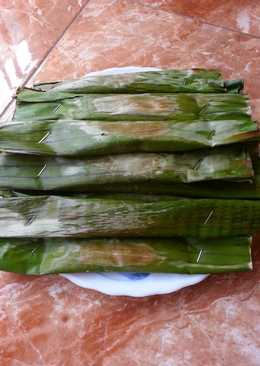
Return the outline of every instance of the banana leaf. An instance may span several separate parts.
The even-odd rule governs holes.
[[[6,197],[4,198],[13,197],[17,195],[23,194],[24,193],[16,192],[11,190],[5,189],[0,189],[0,199]]]
[[[240,199],[260,199],[260,184],[258,179],[258,182],[230,182],[212,181],[193,183],[188,184],[184,183],[165,184],[161,183],[148,182],[136,184],[132,184],[126,183],[122,184],[114,183],[116,184],[95,185],[97,184],[86,185],[75,190],[71,193],[87,193],[85,192],[102,194],[113,193],[130,193],[139,194],[162,195],[172,195],[178,197],[203,198]],[[57,192],[66,194],[69,191],[65,189],[59,189]],[[22,192],[27,192],[31,195],[37,191],[28,190],[22,190]],[[50,193],[55,194],[56,190],[50,190]]]
[[[133,183],[128,183],[120,184],[116,183],[110,184],[89,184],[75,190],[75,193],[91,192],[100,194],[115,193],[125,193],[167,195],[171,195],[184,197],[203,198],[220,198],[227,199],[225,198],[240,199],[260,199],[260,160],[258,159],[254,164],[255,177],[253,182],[247,182],[213,181],[189,183],[190,184],[182,183],[165,184],[156,182]],[[21,191],[17,190],[15,194],[27,194],[31,195],[41,191],[23,190]],[[59,189],[59,193],[66,193],[66,189]],[[50,191],[50,193],[55,193],[55,191]]]
[[[192,70],[167,70],[143,72],[106,75],[87,76],[80,79],[57,82],[38,84],[34,85],[34,89],[38,91],[44,91],[53,95],[67,95],[67,93],[77,94],[96,93],[130,93],[134,94],[139,93],[153,92],[166,93],[172,92],[207,93],[219,93],[228,92],[237,93],[243,89],[243,81],[239,80],[223,81],[219,72],[215,70],[194,69]]]
[[[205,238],[218,238],[230,236],[250,236],[260,229],[260,201],[252,200],[189,199],[185,198],[177,198],[169,196],[118,195],[92,196],[79,198],[56,196],[41,196],[5,198],[0,198],[0,222],[1,228],[0,237],[5,238],[14,237],[18,238],[27,237],[36,238],[47,237],[79,237],[83,238],[106,237],[171,237],[175,236]]]
[[[114,183],[115,184],[97,185],[93,184],[84,186],[84,190],[77,190],[80,192],[111,193],[125,193],[146,194],[171,195],[184,197],[203,198],[216,198],[249,199],[260,199],[260,157],[254,157],[253,162],[253,168],[255,173],[254,180],[250,182],[213,181],[189,183],[190,184],[182,183],[167,184],[148,182],[131,184],[127,183],[122,184]],[[33,194],[33,191],[30,191],[29,194]]]
[[[213,181],[189,183],[175,183],[167,184],[149,181],[150,182],[136,183],[91,184],[87,184],[81,187],[74,188],[72,193],[84,193],[88,192],[101,193],[127,193],[146,194],[167,195],[171,195],[184,197],[209,198],[225,198],[248,199],[260,199],[260,159],[258,158],[252,162],[255,174],[253,182],[245,182],[217,181]],[[26,190],[20,187],[21,191],[16,187],[17,194],[21,194],[21,192],[31,195],[37,193],[42,195],[41,191]],[[59,188],[59,193],[64,193],[68,192],[68,189]],[[11,192],[5,191],[4,194],[10,196]],[[55,190],[50,190],[49,193],[55,193]],[[9,180],[9,186],[11,185]]]
[[[61,158],[57,157],[51,158],[17,154],[0,154],[0,187],[9,189],[42,190],[60,190],[65,189],[71,191],[84,190],[86,185],[97,185],[133,183],[151,182],[156,183],[192,182],[206,180],[219,180],[224,179],[241,180],[253,178],[253,170],[249,153],[243,147],[211,150],[207,152],[199,151],[195,153],[167,154],[144,153],[136,154],[125,154],[88,158],[80,160]]]
[[[72,121],[68,120],[46,121],[37,122],[31,121],[10,122],[0,126],[0,150],[14,153],[74,157],[79,157],[111,154],[141,152],[170,152],[187,151],[202,148],[206,148],[246,141],[250,141],[259,138],[260,133],[255,122],[247,117],[241,120],[203,121],[188,121],[184,122],[168,121],[118,121],[114,122],[102,121]]]
[[[63,119],[86,120],[131,120],[135,121],[146,120],[172,120],[183,121],[204,120],[208,121],[223,120],[234,120],[249,118],[251,111],[247,95],[221,93],[221,94],[141,94],[136,95],[124,94],[88,94],[77,96],[71,93],[65,96],[55,97],[49,94],[32,90],[21,91],[17,94],[17,105],[14,117],[15,121],[30,120],[50,120]]]
[[[163,239],[159,238],[151,239],[144,239],[140,238],[130,239],[57,239],[53,238],[47,239],[0,239],[0,270],[35,275],[65,272],[69,273],[74,272],[152,272],[187,273],[191,274],[204,273],[215,273],[237,271],[245,271],[253,269],[250,250],[251,238],[247,237],[233,237],[235,238],[211,239],[177,238]]]
[[[81,192],[110,193],[127,193],[146,194],[171,195],[184,197],[203,198],[216,198],[249,199],[260,199],[260,157],[254,157],[253,162],[253,168],[255,173],[254,180],[251,182],[210,181],[204,182],[198,182],[186,184],[187,183],[179,183],[167,184],[148,182],[131,184],[127,183],[121,184],[116,183],[112,184],[100,185],[93,184],[84,186],[82,190],[78,189],[78,193]],[[33,191],[30,191],[29,194],[33,194]]]

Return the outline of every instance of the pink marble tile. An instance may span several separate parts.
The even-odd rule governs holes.
[[[111,67],[131,65],[180,68],[193,67],[200,67],[219,68],[227,78],[245,78],[247,90],[254,99],[260,98],[259,60],[260,56],[260,39],[205,24],[196,19],[187,18],[165,10],[156,10],[140,1],[112,0],[107,1],[99,0],[90,2],[46,60],[36,76],[37,81],[72,78],[80,77],[90,71]]]
[[[260,4],[259,0],[183,0],[140,0],[141,3],[149,5],[154,9],[162,9],[193,17],[198,17],[207,22],[220,26],[226,27],[241,32],[257,36],[260,36]]]
[[[0,354],[1,366],[31,365],[44,366],[58,365],[67,366],[108,366],[112,365],[129,366],[154,366],[163,365],[186,366],[232,366],[259,366],[260,362],[259,324],[260,312],[260,242],[255,243],[255,269],[253,273],[219,275],[212,276],[198,285],[184,289],[174,294],[135,299],[124,297],[111,297],[89,290],[84,290],[57,276],[31,277],[2,273],[0,277]]]
[[[65,0],[61,2],[54,0],[0,0],[0,88],[1,92],[0,105],[0,113],[9,102],[15,90],[26,78],[29,74],[39,63],[80,9],[84,0]]]
[[[13,117],[15,110],[16,104],[14,99],[12,99],[9,103],[7,107],[6,107],[4,111],[0,116],[0,123],[3,122],[7,121],[11,121],[13,118]]]

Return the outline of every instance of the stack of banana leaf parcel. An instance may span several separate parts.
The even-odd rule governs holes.
[[[7,122],[0,127],[0,186],[1,190],[0,209],[0,270],[31,274],[96,271],[210,273],[251,270],[252,266],[250,248],[252,235],[260,228],[260,162],[256,145],[260,135],[256,123],[251,117],[248,97],[242,93],[243,84],[241,80],[225,81],[217,70],[194,69],[190,70],[168,70],[110,75],[90,76],[77,80],[39,84],[30,89],[20,89],[17,94],[17,106],[13,121]]]

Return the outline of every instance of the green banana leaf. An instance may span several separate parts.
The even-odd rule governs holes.
[[[171,195],[184,197],[203,198],[217,198],[248,199],[260,199],[260,158],[258,158],[253,160],[253,166],[255,174],[254,181],[252,182],[235,182],[213,181],[189,183],[190,184],[182,183],[167,184],[148,182],[149,183],[129,184],[128,183],[120,184],[116,183],[103,185],[90,185],[84,186],[84,192],[109,193],[127,193],[146,194]],[[30,192],[31,195],[34,192]],[[83,192],[82,188],[81,192]]]
[[[176,183],[166,184],[157,182],[129,183],[97,184],[87,184],[81,187],[74,188],[72,193],[82,193],[86,192],[105,193],[127,193],[146,194],[171,195],[184,197],[209,198],[225,198],[248,199],[260,199],[260,159],[258,158],[252,162],[255,174],[253,182],[245,182],[217,181],[213,181],[189,183]],[[31,195],[42,191],[25,190],[23,187],[23,192]],[[69,190],[60,188],[58,193],[65,193]],[[6,190],[5,195],[11,195],[11,193]],[[50,190],[49,193],[55,193],[55,190]],[[18,187],[16,192],[20,194]]]
[[[163,195],[171,195],[179,197],[201,198],[242,199],[260,199],[260,184],[259,180],[257,182],[247,183],[212,181],[193,183],[185,184],[187,183],[182,183],[166,184],[150,182],[135,184],[126,183],[122,184],[115,183],[115,184],[96,185],[94,184],[85,186],[77,189],[73,193],[97,193],[101,194],[106,193],[129,193],[140,194]],[[59,189],[59,193],[65,193],[69,190],[63,189]],[[30,194],[35,194],[36,191],[26,190]],[[50,192],[55,194],[55,190]]]
[[[195,69],[191,70],[167,70],[143,72],[106,75],[87,76],[76,80],[38,84],[34,85],[35,91],[46,91],[54,96],[67,95],[67,93],[79,94],[94,93],[141,93],[152,92],[167,93],[171,92],[208,93],[219,93],[228,92],[237,93],[243,89],[243,80],[238,80],[224,81],[221,77],[221,73],[215,70]]]
[[[75,193],[92,192],[101,194],[106,193],[129,193],[142,194],[171,195],[184,197],[203,198],[220,198],[227,199],[225,198],[240,199],[260,199],[260,159],[254,165],[255,177],[253,182],[247,182],[213,181],[189,183],[178,183],[166,184],[155,182],[133,183],[127,183],[121,184],[117,183],[109,184],[89,184],[75,190]],[[22,190],[23,194],[26,193],[31,195],[36,193],[38,191],[26,190]],[[66,193],[66,189],[59,189],[59,193]],[[22,194],[17,190],[16,194]],[[55,193],[55,191],[50,191],[51,193]],[[12,193],[8,193],[9,196]]]
[[[195,153],[167,154],[144,153],[136,154],[125,154],[87,158],[83,160],[68,159],[56,157],[52,158],[17,154],[0,154],[0,187],[9,189],[42,190],[60,190],[65,189],[71,192],[84,189],[88,185],[97,185],[133,183],[151,182],[156,183],[192,182],[206,180],[243,180],[253,178],[254,174],[249,153],[242,147],[231,148],[229,147],[206,152],[200,150]]]
[[[24,195],[24,193],[16,192],[11,190],[5,189],[0,189],[0,199],[3,198],[14,197],[20,195]]]
[[[27,237],[35,238],[46,237],[80,237],[84,238],[103,237],[171,237],[175,236],[205,238],[219,238],[229,236],[250,236],[260,229],[260,201],[252,200],[189,199],[166,196],[119,195],[105,196],[91,196],[83,198],[79,198],[56,196],[41,196],[6,198],[0,199],[0,218],[1,230],[0,234],[2,238],[14,237],[18,238]]]
[[[14,120],[20,121],[25,120],[50,120],[63,119],[86,120],[131,120],[135,121],[146,120],[174,120],[181,121],[204,120],[208,121],[223,120],[234,120],[249,118],[251,111],[247,95],[221,93],[221,94],[142,94],[88,94],[77,96],[71,93],[66,96],[54,97],[46,93],[32,90],[20,91],[17,96],[17,105],[14,117]],[[42,101],[43,97],[44,94],[45,103]]]
[[[0,239],[0,270],[33,275],[67,272],[106,272],[110,271],[117,272],[167,272],[196,274],[201,273],[215,273],[237,271],[246,271],[252,269],[252,263],[250,250],[251,238],[243,237],[204,240],[191,238],[149,239],[140,238],[132,239],[57,239],[53,238],[47,239]]]
[[[114,122],[102,121],[72,121],[68,120],[46,121],[39,122],[31,121],[10,122],[0,126],[0,150],[7,152],[22,153],[22,154],[53,155],[72,157],[79,157],[111,154],[141,152],[170,152],[187,151],[202,148],[206,148],[246,141],[250,141],[259,138],[260,133],[255,122],[246,117],[241,120],[201,121],[188,121],[184,122],[168,121],[118,121]]]

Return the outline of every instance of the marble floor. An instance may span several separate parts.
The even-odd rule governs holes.
[[[5,273],[0,273],[0,366],[7,366],[206,366],[260,366],[260,241],[256,237],[253,250],[255,264],[253,273],[217,275],[211,276],[200,284],[169,295],[135,299],[124,297],[113,298],[90,290],[84,290],[57,276],[29,277]],[[60,80],[82,76],[88,72],[110,67],[131,65],[179,68],[194,67],[219,68],[227,78],[245,78],[246,90],[251,98],[255,118],[260,122],[260,0],[124,0],[0,0],[0,105],[1,119],[5,120],[11,115],[14,104],[13,96],[17,87],[37,81]]]

